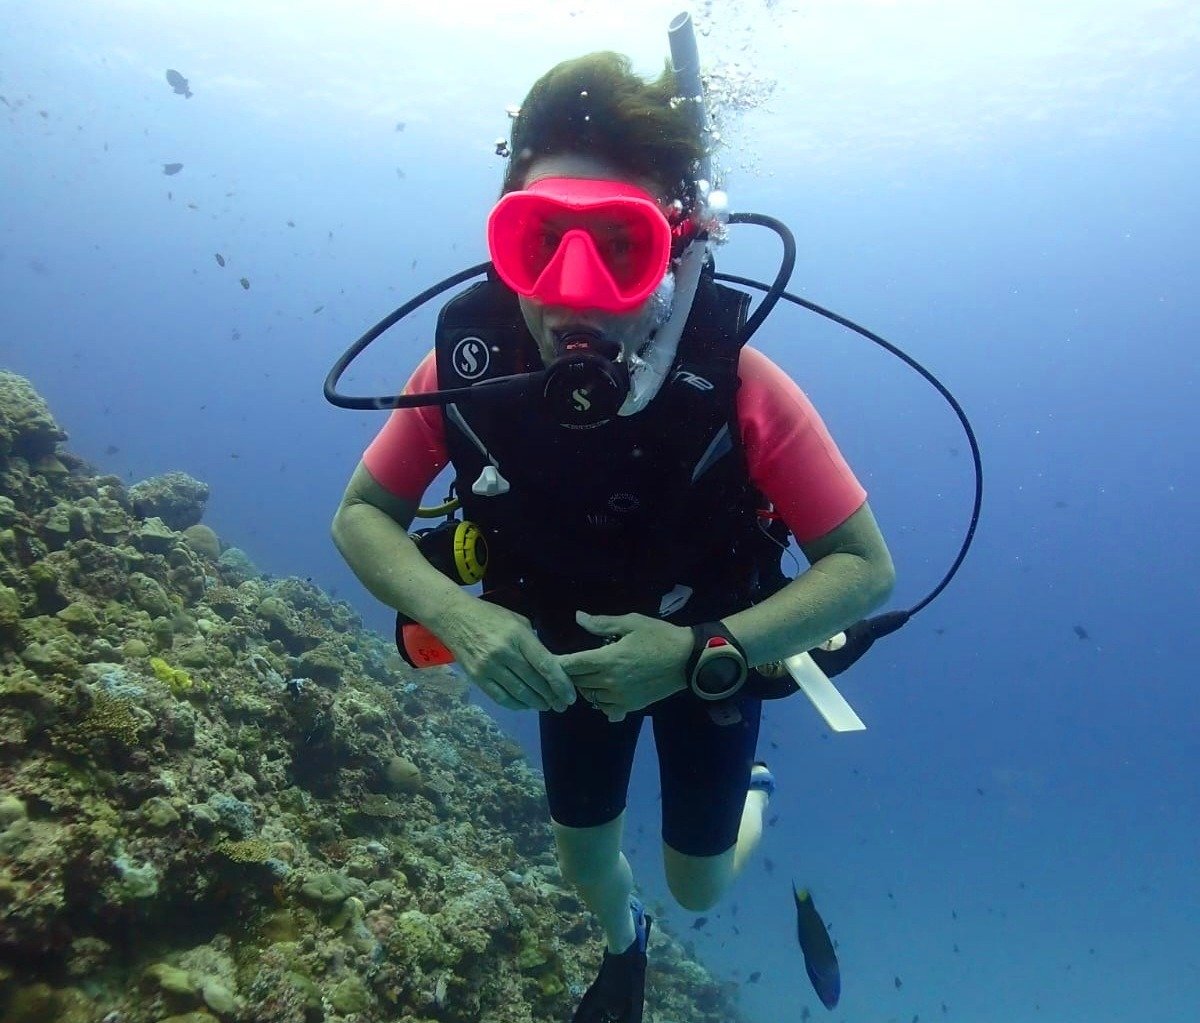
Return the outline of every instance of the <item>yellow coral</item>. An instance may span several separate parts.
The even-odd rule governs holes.
[[[172,692],[177,695],[187,692],[193,688],[194,683],[189,673],[182,669],[171,667],[164,659],[154,656],[150,661],[150,666],[156,678],[169,687]]]

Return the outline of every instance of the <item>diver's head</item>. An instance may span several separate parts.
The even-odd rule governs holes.
[[[542,157],[531,165],[522,189],[506,194],[488,219],[489,247],[499,275],[517,292],[525,320],[546,365],[558,355],[564,335],[588,331],[634,352],[649,340],[670,314],[674,296],[672,249],[674,241],[671,204],[654,192],[654,181],[630,177],[600,158],[578,154]]]
[[[602,161],[620,179],[643,183],[655,195],[690,210],[696,203],[698,170],[706,151],[705,140],[686,104],[680,102],[674,73],[668,62],[657,79],[648,81],[632,72],[629,58],[613,52],[596,52],[558,64],[536,81],[520,106],[514,120],[501,195],[525,188],[534,163],[546,157],[577,153]]]
[[[601,52],[558,65],[535,84],[514,121],[510,159],[500,200],[488,221],[489,247],[499,275],[518,294],[525,321],[547,366],[561,355],[564,339],[587,333],[618,349],[618,360],[632,376],[636,401],[627,406],[626,415],[644,406],[657,391],[674,356],[678,331],[665,351],[653,352],[659,330],[675,312],[688,313],[676,299],[676,262],[696,232],[696,169],[704,148],[698,130],[674,97],[674,77],[669,68],[653,83],[632,75],[627,57]]]

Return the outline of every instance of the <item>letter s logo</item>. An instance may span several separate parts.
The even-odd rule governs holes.
[[[580,412],[585,412],[591,407],[592,403],[588,398],[584,389],[580,388],[572,392],[571,396],[574,408]]]
[[[486,374],[490,365],[490,350],[481,338],[474,336],[463,337],[456,345],[452,354],[452,363],[455,369],[463,379],[470,381],[478,379]]]

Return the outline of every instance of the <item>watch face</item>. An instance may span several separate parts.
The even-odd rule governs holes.
[[[740,656],[733,650],[728,653],[710,653],[697,668],[695,675],[695,686],[706,694],[723,694],[738,684],[745,674],[745,668]]]

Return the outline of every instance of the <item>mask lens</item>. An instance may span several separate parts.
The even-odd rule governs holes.
[[[550,304],[625,312],[645,300],[665,274],[670,254],[670,226],[650,194],[624,183],[569,179],[543,179],[526,191],[507,194],[494,208],[488,224],[489,246],[496,269],[503,280],[518,293]]]

